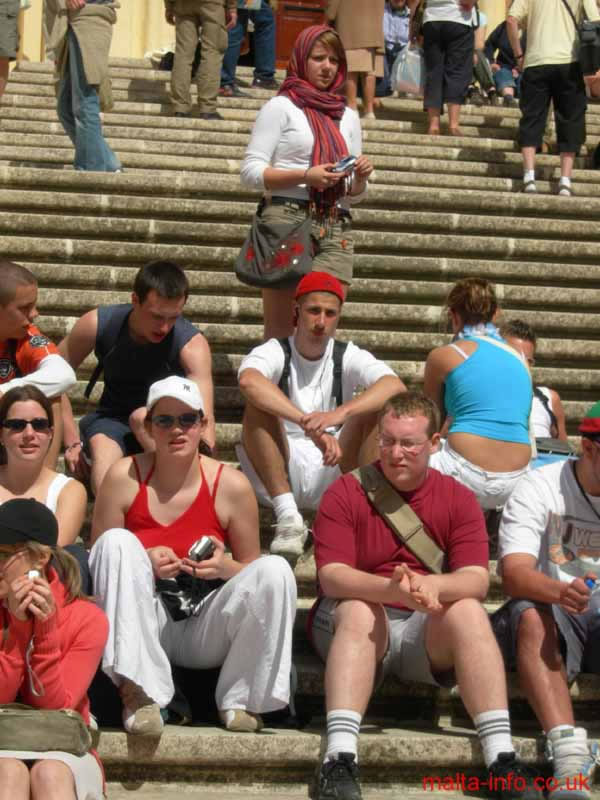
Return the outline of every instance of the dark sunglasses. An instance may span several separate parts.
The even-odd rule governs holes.
[[[202,416],[199,412],[189,412],[177,416],[166,414],[161,414],[153,416],[151,420],[156,426],[165,429],[170,429],[176,424],[183,429],[191,428],[199,422]]]
[[[34,418],[30,420],[19,418],[10,418],[4,420],[2,424],[3,427],[15,432],[23,432],[29,423],[35,432],[47,432],[51,429],[50,421],[46,418]]]

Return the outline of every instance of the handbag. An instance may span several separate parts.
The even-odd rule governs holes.
[[[225,582],[220,579],[205,579],[195,578],[181,571],[174,579],[155,579],[156,590],[173,621],[181,621],[199,614],[204,600],[212,591],[221,587]]]
[[[373,507],[385,520],[402,544],[412,552],[432,574],[441,574],[443,569],[445,553],[433,539],[422,522],[409,505],[376,467],[372,464],[353,470],[350,474],[360,483]]]
[[[584,76],[593,75],[600,69],[600,21],[592,21],[584,19],[578,27],[572,8],[565,0],[562,0],[573,22],[580,44],[579,55],[578,59]]]
[[[252,221],[251,227],[235,263],[235,273],[239,280],[247,285],[264,288],[282,288],[295,285],[303,276],[312,270],[313,251],[312,230],[312,219],[309,214],[302,222],[290,224],[280,224],[266,223],[262,218],[262,213],[265,203],[264,198],[259,204]]]
[[[82,717],[77,711],[70,709],[51,710],[33,708],[24,704],[13,703],[0,706],[0,750],[44,752],[50,749],[70,753],[77,756],[84,756],[92,747],[92,736]]]

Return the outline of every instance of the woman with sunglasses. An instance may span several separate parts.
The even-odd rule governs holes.
[[[196,383],[174,375],[150,386],[147,404],[146,430],[155,443],[155,452],[121,459],[108,471],[97,496],[93,521],[90,560],[96,594],[110,621],[110,632],[101,667],[119,689],[123,704],[123,725],[128,732],[159,735],[163,726],[160,710],[168,705],[174,693],[171,664],[198,669],[222,666],[216,690],[217,709],[227,730],[252,732],[262,727],[261,713],[285,708],[289,701],[292,632],[296,601],[296,581],[287,562],[277,556],[260,557],[257,500],[245,475],[198,452],[206,424],[201,395]],[[156,591],[156,582],[183,579],[196,590],[208,585],[204,581],[219,582],[190,612],[177,615]],[[204,535],[212,540],[214,553],[199,563],[188,556],[191,546]]]
[[[78,564],[57,543],[59,533],[56,518],[46,506],[33,499],[20,499],[5,501],[0,509],[0,705],[19,701],[37,709],[52,710],[71,709],[78,712],[86,725],[90,724],[88,689],[99,663],[108,632],[108,622],[103,612],[82,594]],[[39,746],[33,750],[31,740],[22,741],[19,728],[13,731],[14,745],[0,751],[0,800],[101,800],[104,796],[103,771],[96,753],[92,750],[82,756],[44,748],[46,742],[52,747],[51,733],[45,738],[44,722],[41,718],[39,730]]]
[[[45,459],[53,439],[53,416],[51,403],[40,390],[30,384],[12,389],[0,398],[0,439],[5,463],[0,468],[0,503],[19,497],[32,497],[46,505],[57,517],[59,529],[58,544],[62,547],[73,544],[79,534],[86,512],[87,497],[85,489],[81,483],[45,466]]]

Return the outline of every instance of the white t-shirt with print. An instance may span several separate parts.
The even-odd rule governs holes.
[[[291,348],[290,371],[288,383],[290,400],[297,408],[305,413],[317,411],[329,411],[335,409],[335,399],[331,397],[333,382],[333,352],[334,340],[330,339],[322,357],[317,360],[308,360],[297,352],[293,335],[289,340]],[[367,351],[357,347],[350,342],[345,350],[342,363],[342,403],[350,401],[358,387],[368,388],[383,376],[396,374],[390,367]],[[257,370],[273,383],[278,384],[284,369],[284,353],[278,339],[271,339],[255,348],[243,359],[238,372],[238,378],[245,369],[252,368]],[[305,434],[301,427],[286,420],[284,424],[287,435],[293,438],[298,437],[305,438]]]
[[[590,571],[600,576],[600,517],[595,514],[576,483],[573,472],[574,460],[555,463],[533,470],[520,479],[505,505],[499,532],[499,567],[502,558],[513,553],[530,554],[538,560],[538,569],[553,579],[568,583]],[[600,497],[586,495],[596,512],[600,515]]]

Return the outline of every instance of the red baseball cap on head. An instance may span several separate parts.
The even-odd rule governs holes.
[[[344,291],[341,282],[336,278],[328,273],[316,271],[313,271],[304,276],[298,284],[295,293],[295,299],[297,300],[304,295],[313,292],[328,292],[337,296],[342,305],[344,301]]]

